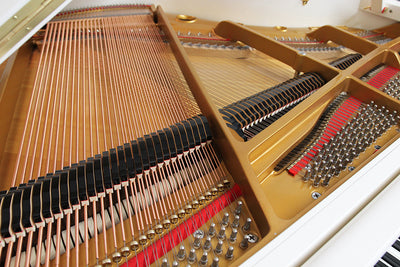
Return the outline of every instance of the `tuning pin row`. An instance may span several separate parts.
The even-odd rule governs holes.
[[[192,36],[196,37],[194,36],[201,37],[212,37],[215,35],[211,32],[207,32],[209,33],[205,34],[201,32],[194,33],[190,31],[186,32],[187,33],[182,33],[182,32],[178,30],[176,33],[177,33],[178,37],[183,36]]]
[[[400,75],[395,75],[381,90],[396,99],[400,100]]]
[[[239,51],[246,50],[251,50],[253,49],[249,46],[245,45],[241,45],[221,44],[206,43],[198,42],[192,42],[185,40],[181,40],[181,44],[185,47],[196,48],[209,49],[226,50],[230,51],[241,50]]]
[[[175,261],[171,264],[188,261],[186,262],[191,265],[196,263],[200,266],[218,266],[220,259],[217,257],[224,257],[228,260],[232,260],[234,256],[234,249],[233,245],[236,244],[242,249],[246,249],[249,244],[249,239],[247,234],[245,234],[242,240],[238,243],[237,243],[239,231],[246,233],[250,231],[252,222],[251,218],[247,218],[242,226],[240,226],[240,216],[242,213],[243,205],[243,201],[238,201],[236,207],[232,210],[233,220],[230,220],[230,214],[227,212],[224,213],[220,221],[218,222],[219,230],[217,230],[217,225],[213,222],[211,222],[207,231],[205,231],[198,229],[194,232],[191,246],[189,251],[186,251],[184,244],[180,245],[178,250],[175,255]],[[169,264],[167,258],[164,258],[161,263],[161,267],[170,267],[171,261]],[[202,249],[201,257],[198,258],[196,252],[200,249]],[[217,242],[213,248],[212,241],[215,236]],[[209,258],[209,254],[215,255],[210,265],[211,258]],[[231,231],[228,237],[227,229],[230,225]],[[228,242],[228,246],[224,248],[224,241]]]
[[[363,31],[356,33],[356,35],[367,39],[378,44],[384,44],[392,40],[392,39],[387,37],[383,34],[377,34],[377,32],[369,31],[370,30],[366,30],[364,31]]]
[[[210,266],[214,267],[218,267],[219,265],[219,257],[222,253],[222,245],[221,248],[216,248],[217,252],[213,251],[216,255],[213,259],[213,260]],[[199,266],[207,266],[209,259],[208,252],[204,251],[202,255],[198,262]],[[233,246],[229,246],[225,255],[225,259],[228,260],[232,260],[234,256],[234,248]],[[193,262],[188,262],[192,264],[196,262],[197,261],[191,261]],[[196,258],[195,253],[193,253],[193,257]]]
[[[178,266],[180,262],[187,260],[188,264],[195,264],[197,261],[199,266],[207,266],[209,263],[209,255],[212,248],[211,240],[211,236],[207,236],[203,246],[203,251],[202,255],[198,260],[195,248],[191,248],[188,255],[187,254],[184,245],[181,245],[176,255],[176,261],[172,261],[172,266]],[[219,257],[225,257],[226,260],[232,260],[234,256],[234,247],[231,245],[229,245],[224,255],[224,240],[219,240],[215,247],[212,251],[215,256],[212,261],[211,266],[219,266]],[[249,244],[249,235],[246,234],[243,239],[239,244],[240,248],[244,249],[248,248]],[[229,241],[231,244],[236,242],[237,238],[238,230],[234,228],[229,239]],[[163,258],[161,265],[163,267],[169,267],[168,258]],[[195,237],[200,239],[200,236]]]
[[[373,40],[375,39],[370,39],[370,41],[372,41],[376,43],[377,44],[382,45],[387,43],[393,39],[389,38],[383,38],[381,39],[377,39]]]
[[[374,32],[369,30],[363,30],[354,34],[357,34],[355,35],[362,37],[369,36],[377,33]]]
[[[273,38],[278,41],[285,42],[293,42],[300,43],[298,42],[305,43],[318,43],[318,40],[309,38],[310,37],[280,37],[274,36]]]
[[[369,147],[372,143],[392,126],[398,123],[399,119],[396,112],[391,112],[384,107],[379,107],[372,102],[370,104],[362,106],[357,115],[352,119],[326,144],[322,148],[319,153],[305,168],[306,172],[303,178],[304,182],[311,180],[314,186],[319,186],[321,183],[324,187],[328,185],[332,177],[339,175],[350,163]]]
[[[161,263],[161,267],[170,267],[170,265],[167,258],[163,258]],[[177,261],[173,261],[172,263],[172,267],[177,267],[179,266],[179,262]]]
[[[285,37],[278,37],[274,36],[275,40],[282,42],[302,52],[318,52],[333,51],[342,50],[345,48],[342,46],[332,46],[325,43],[321,43],[319,40],[307,38]]]
[[[322,46],[308,46],[294,47],[298,50],[302,52],[323,52],[343,50],[345,48],[342,46],[331,46],[326,45]]]

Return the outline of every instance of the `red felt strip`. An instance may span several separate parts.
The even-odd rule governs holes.
[[[150,265],[156,260],[164,255],[165,252],[169,252],[172,248],[179,244],[181,240],[185,239],[220,211],[226,207],[242,194],[241,190],[236,183],[231,189],[185,221],[160,239],[156,241],[151,245],[131,259],[126,263],[122,264],[122,267],[138,267]]]
[[[360,36],[363,38],[370,38],[383,35],[385,33],[376,33],[368,35],[364,36]]]
[[[379,89],[380,88],[396,74],[400,71],[399,69],[388,66],[375,75],[374,77],[370,79],[367,83]]]

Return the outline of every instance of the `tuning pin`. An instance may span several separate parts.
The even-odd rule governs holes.
[[[126,257],[129,256],[130,252],[130,251],[129,247],[125,247],[127,246],[123,247],[122,247],[120,251],[122,256],[122,257]]]
[[[229,240],[231,243],[235,243],[237,239],[237,233],[238,233],[237,229],[233,228],[230,236]]]
[[[219,232],[217,237],[218,237],[219,240],[224,240],[226,237],[225,231],[225,227],[223,226],[222,226]]]
[[[186,256],[186,254],[185,247],[182,245],[181,245],[179,250],[177,254],[177,258],[180,262],[181,261],[185,260]]]
[[[227,226],[229,223],[229,213],[225,213],[221,223],[223,226]]]
[[[101,266],[112,266],[112,262],[111,259],[107,258],[103,260],[101,264],[103,265]]]
[[[243,204],[243,203],[242,201],[238,201],[237,204],[237,208],[236,206],[235,213],[236,215],[240,215],[241,213],[242,208]]]
[[[162,261],[161,267],[169,267],[168,260],[167,258],[164,258]]]
[[[209,251],[211,248],[211,237],[207,237],[205,242],[203,248],[205,251]]]
[[[119,263],[121,261],[122,255],[118,252],[114,252],[112,255],[112,259],[115,263]]]
[[[306,181],[310,180],[311,176],[311,171],[312,173],[311,169],[307,169],[309,170],[306,170],[306,173],[303,178],[302,178],[304,182],[308,182]]]
[[[232,228],[238,228],[240,223],[240,217],[237,215],[235,215],[234,219],[231,225]]]
[[[332,174],[328,174],[324,180],[323,181],[322,185],[324,186],[328,186],[329,184],[330,179],[332,178]]]
[[[219,240],[217,245],[214,251],[215,253],[215,254],[219,255],[222,254],[222,250],[223,242],[222,240]]]
[[[196,249],[191,249],[188,257],[188,262],[191,264],[195,263],[197,260],[197,256],[195,250]]]
[[[201,246],[201,238],[197,236],[196,238],[195,236],[195,239],[193,243],[193,247],[196,249],[199,249]]]
[[[233,254],[234,248],[233,246],[229,246],[226,254],[225,257],[227,260],[232,260],[233,258]]]
[[[250,219],[252,218],[248,218],[247,217],[246,222],[243,226],[242,228],[244,232],[245,231],[246,232],[250,230],[252,220]]]
[[[172,267],[178,267],[179,265],[179,263],[177,261],[173,261],[172,263]]]
[[[211,267],[218,267],[219,265],[219,258],[218,257],[214,257],[213,261],[211,265]]]
[[[314,180],[313,185],[314,187],[318,187],[320,183],[321,178],[322,180],[322,175],[321,174],[317,175],[317,176]]]
[[[207,265],[208,259],[208,253],[206,252],[204,252],[200,259],[199,263],[202,267],[203,266]]]
[[[246,249],[248,246],[248,235],[245,235],[239,246],[241,247],[239,248]]]
[[[211,223],[210,226],[208,233],[208,234],[210,237],[214,237],[216,233],[215,224],[216,223]]]

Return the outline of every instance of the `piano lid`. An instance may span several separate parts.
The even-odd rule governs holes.
[[[72,0],[18,0],[14,1],[2,1],[2,7],[0,13],[0,64],[19,48],[24,43],[34,34],[67,5]]]

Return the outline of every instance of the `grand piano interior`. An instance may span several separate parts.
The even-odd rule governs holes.
[[[400,266],[399,180],[400,134],[400,28],[397,1],[356,0],[352,1],[254,1],[245,4],[239,1],[159,1],[136,3],[120,1],[54,1],[8,1],[0,14],[0,174],[0,263],[6,266],[225,266],[229,265],[256,266]]]

